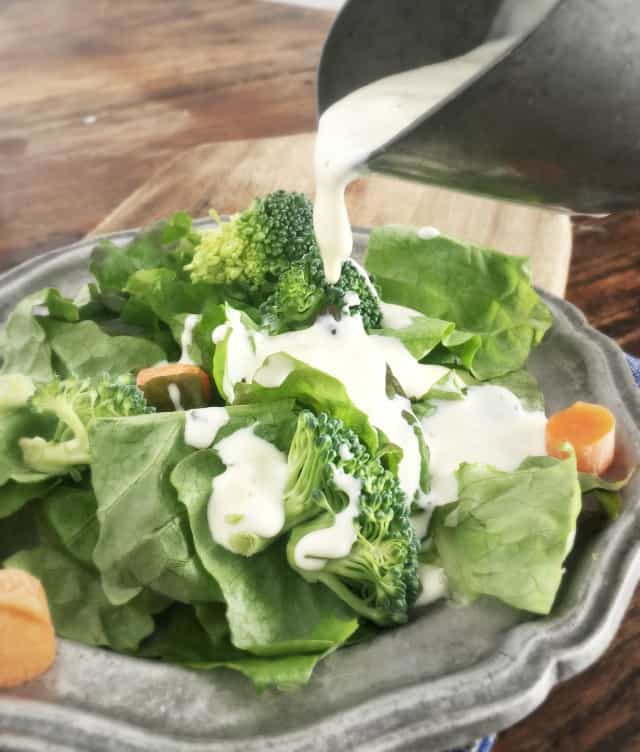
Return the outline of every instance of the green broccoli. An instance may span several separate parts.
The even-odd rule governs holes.
[[[148,406],[141,391],[127,380],[112,382],[106,376],[98,379],[81,379],[53,380],[37,387],[29,402],[32,409],[39,413],[52,413],[59,419],[52,436],[47,439],[40,436],[19,438],[19,443],[25,464],[37,472],[54,475],[74,473],[76,467],[90,463],[89,429],[94,420],[101,418],[119,417],[154,412],[153,408]]]
[[[361,314],[364,327],[367,331],[381,327],[382,317],[379,294],[374,281],[357,263],[351,260],[346,260],[343,265],[340,278],[336,284],[327,287],[326,300],[328,305],[336,306],[342,313],[352,315]]]
[[[326,287],[322,263],[319,254],[309,253],[282,273],[273,292],[260,306],[260,311],[263,325],[272,335],[305,327],[313,322],[320,311],[326,304]]]
[[[281,276],[274,291],[260,307],[264,326],[273,334],[309,326],[323,309],[333,309],[336,315],[361,315],[366,331],[381,328],[382,314],[377,289],[364,270],[351,260],[344,262],[340,280],[334,286],[326,283],[322,261],[318,253],[310,253],[289,267]]]
[[[410,521],[410,509],[396,477],[382,465],[380,458],[371,455],[354,432],[346,428],[341,421],[322,414],[316,416],[307,410],[300,414],[296,436],[289,455],[305,457],[300,466],[297,482],[289,487],[285,507],[288,519],[312,518],[293,528],[286,551],[290,565],[310,582],[321,582],[332,590],[358,613],[381,626],[407,622],[409,609],[416,600],[420,587],[417,571],[419,545]],[[321,569],[303,569],[296,564],[295,549],[302,538],[312,532],[332,526],[336,516],[345,506],[345,495],[335,482],[336,469],[359,481],[361,488],[355,525],[356,539],[348,555],[338,559],[326,559]]]
[[[247,210],[233,216],[229,222],[223,223],[214,231],[204,234],[191,262],[186,268],[191,274],[192,280],[229,285],[251,297],[264,300],[275,287],[280,276],[294,263],[309,253],[318,253],[313,227],[313,210],[310,201],[304,194],[279,190],[255,200]]]

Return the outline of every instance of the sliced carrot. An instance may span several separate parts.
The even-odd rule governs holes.
[[[56,650],[55,635],[45,593],[39,580],[26,572],[15,569],[1,569],[0,574],[0,688],[12,687],[34,678],[45,672],[54,661]]]
[[[179,397],[180,405],[186,409],[201,407],[210,403],[211,397],[211,386],[209,378],[205,371],[197,366],[179,363],[172,363],[143,369],[137,375],[136,382],[150,404],[161,410],[171,410],[176,408],[176,397],[171,395],[170,385],[175,385],[179,391]]]
[[[549,455],[562,459],[568,455],[562,446],[568,442],[573,446],[576,455],[578,470],[600,476],[612,465],[615,449],[615,418],[608,409],[600,405],[582,402],[577,402],[571,406],[551,416],[546,424],[546,447]]]

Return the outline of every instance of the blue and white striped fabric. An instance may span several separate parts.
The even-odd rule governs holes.
[[[454,750],[450,750],[450,752],[490,752],[493,747],[496,737],[494,736],[488,736],[461,748],[457,748]],[[627,360],[637,385],[640,386],[640,358],[627,355]]]
[[[449,752],[490,752],[493,747],[496,737],[494,736],[489,736],[461,748],[454,749]]]

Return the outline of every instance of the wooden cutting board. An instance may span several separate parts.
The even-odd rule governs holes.
[[[312,155],[314,134],[300,134],[276,138],[202,144],[178,155],[125,200],[94,229],[91,236],[148,224],[181,209],[202,217],[212,207],[222,214],[235,212],[248,206],[253,198],[278,188],[302,191],[313,195]],[[378,225],[391,222],[434,226],[454,237],[531,258],[534,281],[542,288],[559,296],[564,296],[571,254],[572,234],[569,217],[548,211],[493,201],[379,176],[372,176],[350,185],[347,198],[352,222],[356,225]]]

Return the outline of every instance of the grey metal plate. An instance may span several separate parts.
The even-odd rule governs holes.
[[[604,531],[580,541],[568,564],[566,578],[552,616],[542,619],[523,615],[486,598],[464,608],[442,603],[420,609],[410,625],[387,633],[372,642],[340,651],[321,664],[307,688],[286,695],[271,690],[258,697],[248,682],[227,670],[206,674],[129,658],[61,640],[57,662],[45,676],[15,691],[0,693],[0,749],[36,752],[59,750],[186,752],[264,752],[273,748],[285,752],[352,750],[375,752],[394,750],[438,750],[511,725],[538,706],[556,683],[593,664],[612,640],[640,578],[640,478],[635,478],[624,494],[625,504],[622,516]],[[619,427],[619,439],[635,463],[640,457],[640,399],[621,351],[612,341],[589,327],[580,313],[569,303],[544,295],[555,316],[554,327],[529,363],[540,381],[551,411],[580,398],[603,403],[615,412]],[[71,294],[87,277],[86,264],[93,242],[88,240],[34,259],[0,276],[0,322],[20,297],[51,284]],[[127,242],[133,233],[110,235],[117,242]],[[360,252],[366,243],[366,232],[356,234]]]

